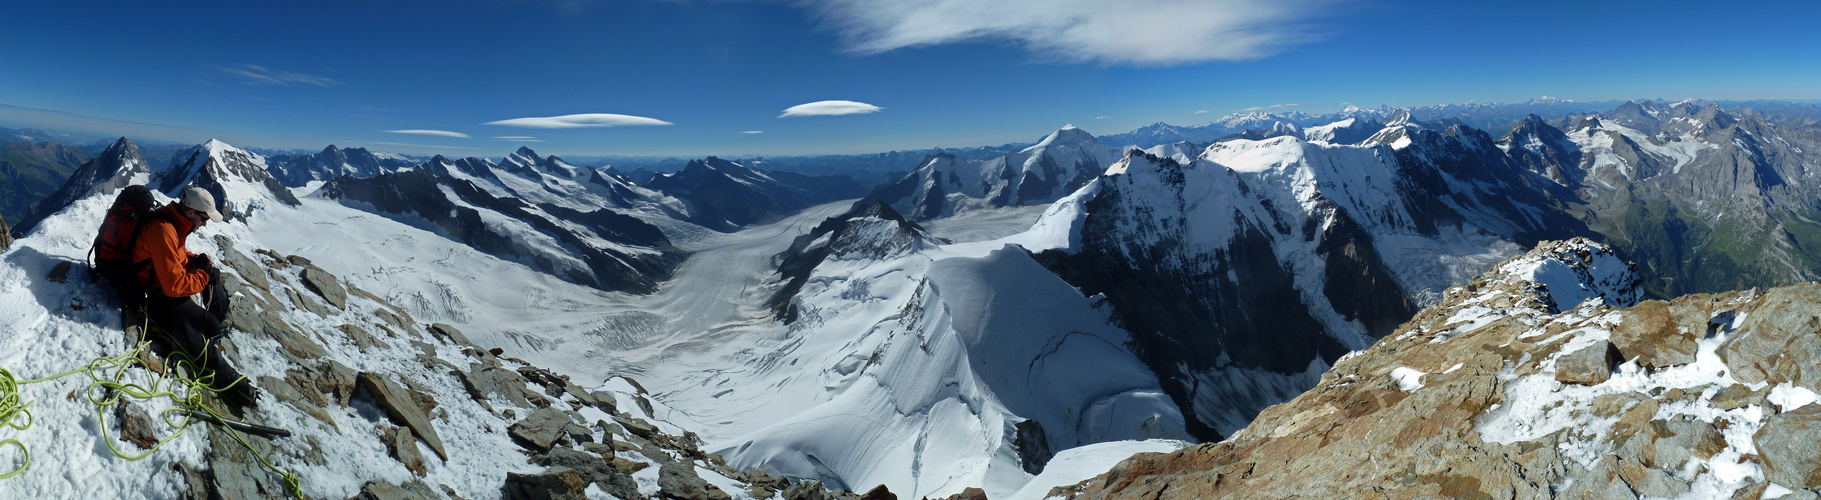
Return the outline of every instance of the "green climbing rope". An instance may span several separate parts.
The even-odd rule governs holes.
[[[137,366],[145,368],[147,373],[156,373],[140,359],[151,342],[147,341],[118,356],[94,358],[87,367],[36,379],[18,380],[13,373],[0,366],[0,423],[21,431],[29,429],[34,421],[29,409],[31,402],[22,402],[19,386],[53,380],[78,373],[87,373],[92,380],[84,393],[95,406],[104,443],[118,457],[131,461],[142,459],[158,451],[165,444],[181,436],[195,419],[190,410],[206,413],[218,421],[227,419],[205,404],[205,395],[220,393],[247,379],[244,375],[221,389],[214,388],[214,373],[206,368],[199,357],[176,353],[174,366],[145,384],[127,381],[128,369]],[[174,405],[160,413],[160,420],[176,431],[138,455],[129,455],[119,450],[108,434],[106,420],[107,407],[118,403],[124,398],[147,400],[163,397]],[[301,482],[295,474],[274,466],[234,429],[224,425],[229,435],[246,448],[266,468],[279,475],[291,496],[302,499]],[[17,439],[0,440],[0,449],[10,444],[22,450],[23,462],[17,469],[0,475],[0,480],[22,473],[30,464],[30,450]],[[173,414],[181,415],[182,419],[172,420]],[[209,345],[205,343],[203,353],[207,352]]]

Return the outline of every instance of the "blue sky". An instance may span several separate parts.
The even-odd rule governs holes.
[[[1246,108],[1294,104],[1307,111],[1330,111],[1345,103],[1402,106],[1477,101],[1517,102],[1544,95],[1575,99],[1821,99],[1821,38],[1811,24],[1821,16],[1821,2],[1755,3],[1746,8],[1706,2],[1478,2],[1279,0],[796,0],[504,0],[71,2],[9,2],[0,12],[0,126],[25,126],[188,143],[218,137],[241,146],[318,149],[327,144],[405,153],[497,156],[525,144],[545,154],[723,156],[874,152],[1029,141],[1070,122],[1098,135],[1124,132],[1154,121],[1191,125]],[[878,109],[856,114],[781,117],[789,107],[829,100],[854,101]],[[542,128],[523,127],[577,114],[613,114],[581,122],[668,124]]]

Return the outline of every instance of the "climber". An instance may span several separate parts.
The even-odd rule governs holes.
[[[210,221],[222,221],[222,215],[216,210],[214,196],[197,186],[183,189],[180,201],[158,209],[146,224],[132,250],[132,262],[139,263],[150,261],[136,276],[137,282],[146,293],[146,313],[149,320],[167,332],[180,350],[191,357],[204,360],[205,368],[214,373],[212,388],[220,391],[223,400],[241,407],[255,406],[256,394],[250,380],[237,382],[241,375],[226,362],[218,347],[211,348],[212,342],[224,334],[223,322],[229,314],[229,300],[220,282],[220,272],[207,255],[190,253],[186,248],[187,236]]]

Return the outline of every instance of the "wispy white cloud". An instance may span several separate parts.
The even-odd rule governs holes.
[[[1258,107],[1251,107],[1242,109],[1241,111],[1257,111],[1275,109],[1300,107],[1304,104],[1278,104],[1276,105]]]
[[[1101,115],[1103,116],[1098,116],[1093,119],[1098,120],[1113,118],[1109,116]]]
[[[546,142],[546,141],[537,139],[531,136],[495,136],[494,139],[506,140],[516,142]]]
[[[762,134],[763,132],[764,131],[756,130],[751,130],[747,131],[742,131],[738,133],[745,134]]]
[[[457,132],[440,130],[410,129],[404,129],[402,130],[385,130],[384,132],[400,134],[422,135],[458,138],[471,138],[466,134]]]
[[[340,84],[340,82],[330,78],[286,71],[272,70],[258,65],[244,64],[239,66],[227,67],[216,67],[220,71],[241,77],[244,84],[263,85],[280,85],[303,84],[328,87]]]
[[[1211,112],[1208,110],[1203,109],[1205,110],[1198,110],[1193,112],[1193,114],[1205,114]]]
[[[852,52],[870,55],[903,48],[973,41],[1013,40],[1044,57],[1073,62],[1149,65],[1172,65],[1218,60],[1244,60],[1266,57],[1321,37],[1307,23],[1318,15],[1335,10],[1329,7],[1341,0],[797,0],[825,26],[840,32]]]
[[[672,125],[672,123],[652,118],[619,114],[597,113],[586,113],[547,117],[527,117],[487,122],[486,125],[496,125],[528,128],[559,129],[594,127]]]
[[[874,113],[884,109],[868,103],[844,100],[826,100],[797,105],[785,109],[779,118],[811,116],[827,116]]]

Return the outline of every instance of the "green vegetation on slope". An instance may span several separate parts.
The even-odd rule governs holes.
[[[74,171],[93,156],[79,149],[54,142],[16,142],[0,146],[0,216],[7,220],[16,221],[23,217],[29,205],[57,190]]]

